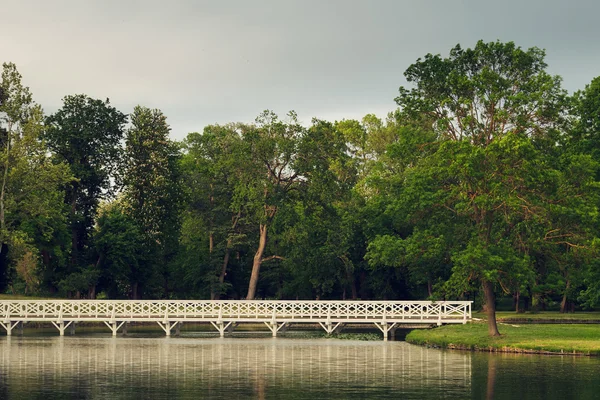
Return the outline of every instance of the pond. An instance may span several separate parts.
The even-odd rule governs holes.
[[[566,356],[500,355],[429,349],[401,342],[359,341],[331,339],[251,338],[223,338],[107,337],[103,335],[59,336],[27,336],[0,337],[0,399],[160,399],[167,398],[190,399],[423,399],[433,398],[456,399],[473,398],[520,399],[541,399],[596,398],[600,392],[600,359]]]

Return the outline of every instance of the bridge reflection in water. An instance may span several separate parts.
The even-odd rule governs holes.
[[[24,337],[0,338],[0,397],[41,397],[45,394],[64,397],[121,398],[290,398],[396,398],[400,394],[405,398],[428,398],[436,393],[445,398],[460,398],[470,395],[471,375],[471,355],[457,352],[448,352],[412,346],[402,342],[387,343],[334,340],[270,339],[168,339],[57,337],[38,338]]]

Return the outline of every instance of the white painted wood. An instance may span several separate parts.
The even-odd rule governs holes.
[[[157,322],[169,336],[172,328],[183,322],[209,322],[223,335],[228,328],[243,322],[264,322],[275,336],[283,326],[293,323],[319,323],[329,334],[345,324],[360,323],[372,323],[377,325],[387,340],[387,333],[398,324],[434,324],[465,323],[471,319],[471,301],[438,302],[420,301],[320,301],[222,300],[216,301],[202,300],[41,300],[2,300],[0,304],[0,324],[9,335],[18,322],[51,322],[58,328],[61,335],[72,322],[103,322],[112,330],[113,336],[125,322]]]

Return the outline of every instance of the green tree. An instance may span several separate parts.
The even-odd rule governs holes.
[[[179,164],[180,155],[178,146],[168,138],[170,129],[161,111],[140,106],[136,106],[131,117],[131,126],[126,137],[123,183],[123,198],[125,210],[138,225],[145,238],[145,248],[155,262],[139,267],[155,270],[162,280],[162,292],[165,297],[169,295],[169,264],[176,253],[180,227],[180,212],[182,205],[182,185]],[[142,282],[134,281],[132,285],[132,298],[138,298],[141,294],[139,286]]]
[[[298,157],[297,148],[304,129],[298,122],[295,112],[288,113],[289,122],[282,122],[272,111],[265,111],[256,120],[257,125],[250,127],[242,132],[242,143],[240,148],[237,152],[239,167],[234,175],[237,180],[234,190],[232,209],[247,215],[250,220],[255,221],[259,229],[259,242],[254,255],[251,274],[246,299],[251,300],[255,298],[261,266],[265,260],[281,257],[277,254],[265,257],[265,250],[267,246],[269,229],[281,205],[285,203],[289,194],[301,184],[302,180],[295,168],[295,163]]]
[[[148,254],[145,250],[144,235],[136,221],[123,211],[122,201],[117,200],[106,204],[100,208],[96,226],[93,238],[94,248],[97,253],[96,269],[101,282],[100,286],[104,289],[110,298],[130,298],[134,291],[133,289],[137,282],[144,282],[149,279],[148,270],[144,267],[149,261]]]
[[[57,161],[67,163],[76,179],[66,187],[65,203],[69,208],[69,222],[71,233],[70,264],[69,273],[81,273],[81,269],[93,265],[89,243],[100,200],[108,197],[113,193],[116,174],[120,164],[121,146],[126,115],[110,105],[109,100],[103,101],[90,98],[84,95],[74,95],[63,98],[63,107],[46,119],[47,128],[44,136]]]
[[[184,143],[185,154],[182,158],[182,166],[187,194],[187,209],[184,217],[189,221],[186,225],[192,224],[206,233],[206,246],[202,248],[208,251],[207,262],[208,270],[202,273],[204,283],[209,286],[211,299],[218,299],[221,294],[225,294],[229,285],[225,280],[232,250],[246,241],[247,236],[243,230],[244,218],[240,209],[231,211],[232,195],[235,183],[235,170],[239,166],[235,151],[240,145],[241,137],[238,131],[240,125],[231,125],[224,126],[209,126],[205,128],[202,135],[195,133],[189,134]]]
[[[410,174],[416,186],[406,190],[412,191],[429,186],[432,194],[414,193],[421,201],[418,207],[427,208],[426,199],[431,206],[447,208],[452,218],[462,219],[466,246],[453,249],[453,283],[475,279],[481,281],[486,299],[490,335],[499,335],[495,318],[495,284],[502,285],[504,275],[529,276],[530,266],[524,236],[532,236],[531,220],[547,228],[549,218],[547,214],[555,170],[535,171],[548,163],[534,146],[534,141],[544,141],[547,136],[561,127],[566,94],[560,87],[560,78],[547,73],[543,50],[535,48],[524,50],[511,43],[479,41],[473,49],[452,48],[448,58],[429,54],[409,67],[405,73],[406,79],[415,86],[410,90],[402,87],[396,101],[405,117],[415,120],[425,117],[433,121],[433,130],[443,142],[434,157]]]
[[[13,63],[3,63],[2,80],[0,86],[3,97],[0,106],[0,140],[3,149],[0,159],[2,182],[0,194],[0,233],[1,237],[0,258],[0,286],[6,286],[8,264],[16,264],[21,271],[28,270],[26,281],[35,282],[41,278],[44,284],[49,282],[51,258],[60,259],[60,251],[55,251],[57,243],[65,229],[65,214],[62,200],[64,193],[60,188],[72,180],[68,167],[63,163],[54,164],[50,158],[46,145],[41,137],[44,126],[43,112],[40,106],[34,103],[29,89],[22,85],[20,74]],[[40,272],[37,268],[40,252],[45,270]],[[9,249],[12,255],[8,257]]]

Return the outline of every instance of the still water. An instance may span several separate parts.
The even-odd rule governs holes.
[[[600,399],[600,360],[595,358],[576,358],[569,356],[494,355],[428,349],[401,342],[366,342],[330,339],[242,338],[146,338],[89,336],[45,337],[0,337],[0,399],[156,399],[171,398],[194,399],[445,399],[483,398],[512,399]]]

